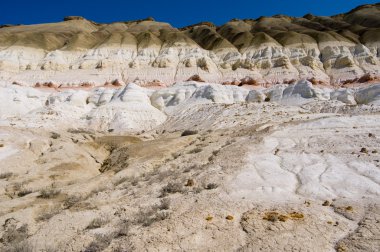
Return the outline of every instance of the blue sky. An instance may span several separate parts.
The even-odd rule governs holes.
[[[222,24],[233,18],[256,18],[260,16],[270,16],[276,14],[284,14],[294,16],[302,16],[307,13],[312,13],[318,15],[331,15],[346,12],[359,5],[369,3],[375,3],[379,1],[345,0],[230,0],[157,0],[153,1],[135,0],[118,0],[94,0],[90,1],[56,0],[41,1],[35,0],[27,0],[11,1],[5,0],[1,2],[0,13],[0,24],[27,24],[53,22],[61,21],[64,16],[73,15],[79,15],[91,20],[98,22],[126,21],[145,18],[151,16],[157,20],[171,23],[174,27],[180,27],[196,23],[202,21],[211,21],[218,25]]]

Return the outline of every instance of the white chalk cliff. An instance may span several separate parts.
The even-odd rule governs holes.
[[[188,79],[197,73],[206,82],[233,84],[260,84],[264,85],[296,81],[300,79],[309,79],[315,83],[334,84],[352,82],[366,82],[377,78],[380,74],[380,4],[361,6],[347,13],[330,17],[320,17],[309,14],[299,18],[280,15],[241,20],[234,19],[223,25],[218,27],[211,23],[205,22],[178,29],[165,22],[157,22],[152,19],[106,24],[99,24],[80,17],[67,17],[64,22],[32,25],[2,26],[0,30],[0,83],[11,82],[29,86],[46,84],[67,86],[90,85],[100,86],[117,79],[126,83],[133,82],[142,85],[170,84]]]

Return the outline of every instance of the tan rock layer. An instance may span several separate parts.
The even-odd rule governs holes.
[[[315,79],[317,83],[335,84],[354,81],[364,76],[371,75],[373,79],[380,75],[379,49],[380,41],[380,4],[361,6],[347,13],[330,17],[319,17],[308,14],[301,18],[290,17],[282,15],[241,20],[234,19],[219,27],[209,22],[203,22],[178,29],[167,23],[157,22],[152,19],[106,24],[99,24],[80,17],[66,17],[64,22],[34,25],[4,26],[0,27],[0,69],[2,81],[16,81],[21,84],[32,85],[39,83],[52,82],[69,86],[89,82],[94,85],[101,85],[119,78],[125,82],[139,80],[144,83],[161,82],[167,85],[177,81],[183,81],[194,75],[198,75],[207,82],[232,83],[249,77],[257,83],[281,83],[304,78]]]

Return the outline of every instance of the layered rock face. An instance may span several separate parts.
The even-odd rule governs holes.
[[[231,84],[251,84],[262,85],[291,82],[301,79],[309,79],[316,83],[335,84],[370,81],[380,76],[380,4],[361,6],[347,13],[330,17],[320,17],[309,14],[301,18],[297,18],[280,15],[247,20],[232,20],[219,27],[207,22],[178,29],[167,23],[157,22],[152,19],[106,24],[99,24],[80,17],[67,17],[64,22],[22,26],[5,26],[0,29],[0,82],[13,82],[28,86],[41,85],[85,86],[92,85],[100,86],[117,79],[121,82],[134,82],[141,85],[170,85],[175,82],[186,80],[195,75],[208,82]]]
[[[141,87],[135,84],[131,83],[124,87],[112,89],[103,87],[95,88],[91,90],[82,90],[70,89],[60,92],[50,89],[42,90],[29,87],[21,87],[14,85],[0,88],[0,127],[14,126],[24,128],[67,129],[72,128],[89,129],[105,133],[126,134],[152,130],[161,125],[171,116],[181,116],[188,108],[220,104],[230,105],[235,104],[264,103],[276,103],[285,106],[303,106],[315,102],[325,102],[331,106],[356,105],[367,107],[380,105],[380,85],[376,84],[361,88],[347,88],[335,89],[314,87],[309,81],[300,81],[292,85],[275,85],[269,88],[255,89],[250,90],[246,88],[233,86],[224,86],[219,84],[190,82],[179,82],[170,87],[156,90]],[[204,120],[203,114],[199,114],[194,120]]]

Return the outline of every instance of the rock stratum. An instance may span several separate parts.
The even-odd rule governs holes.
[[[380,74],[380,4],[360,6],[347,13],[329,17],[309,14],[299,18],[280,15],[255,19],[232,20],[220,26],[205,22],[177,29],[167,23],[154,21],[151,17],[145,20],[101,24],[78,17],[65,17],[64,22],[32,25],[3,25],[0,29],[0,70],[1,82],[12,82],[29,86],[39,85],[62,86],[101,86],[115,81],[127,83],[134,82],[140,85],[170,85],[176,82],[186,80],[197,74],[206,82],[233,84],[267,85],[279,83],[293,83],[300,79],[308,79],[315,83],[337,85],[355,82],[365,82],[377,79]]]
[[[39,89],[31,87],[22,87],[15,85],[0,87],[0,126],[13,126],[25,128],[43,128],[47,130],[55,128],[63,129],[76,128],[90,129],[97,132],[111,132],[119,134],[137,133],[154,129],[165,122],[171,116],[177,116],[190,107],[195,106],[207,106],[211,104],[243,104],[272,102],[286,106],[299,106],[313,102],[323,102],[335,104],[355,106],[376,106],[380,104],[380,84],[374,84],[359,88],[344,88],[334,89],[323,87],[315,87],[309,82],[304,80],[291,85],[285,84],[275,85],[271,88],[249,89],[242,87],[190,81],[177,83],[170,87],[157,90],[141,87],[132,82],[124,87],[114,88],[100,87],[88,90],[69,89],[58,91],[54,89]],[[202,120],[201,114],[197,120]]]

